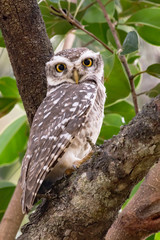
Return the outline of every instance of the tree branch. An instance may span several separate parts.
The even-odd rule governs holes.
[[[101,146],[100,151],[93,156],[93,158],[84,164],[69,178],[61,181],[53,187],[53,201],[47,201],[40,206],[35,213],[31,215],[30,223],[25,226],[23,230],[23,234],[17,239],[54,239],[59,240],[63,239],[67,240],[71,239],[82,240],[92,239],[93,240],[102,239],[117,215],[119,210],[131,191],[134,185],[144,177],[150,168],[157,160],[160,156],[160,96],[143,108],[142,112],[137,115],[128,125],[123,127],[118,135],[107,141]],[[140,200],[143,201],[143,195]]]
[[[119,57],[124,67],[130,83],[131,90],[133,102],[135,110],[136,115],[138,112],[138,106],[136,92],[135,93],[134,79],[131,73],[126,59],[125,56],[121,56],[121,54]],[[115,28],[109,17],[104,5],[102,4],[101,0],[97,0],[97,1],[103,12],[105,18],[108,24],[114,38],[115,42],[117,46],[117,49],[120,50],[122,49],[122,47],[119,39]]]
[[[158,162],[149,172],[136,194],[125,208],[119,215],[117,219],[109,230],[104,240],[125,240],[123,239],[132,240],[139,240],[144,239],[153,233],[160,231],[160,162]]]
[[[59,5],[59,10],[56,9],[56,14],[55,14],[55,10],[52,5],[51,8],[48,4],[48,7],[52,13],[58,16],[60,17],[64,16],[62,17],[65,18],[67,21],[78,29],[79,29],[86,33],[98,42],[103,45],[103,47],[107,49],[109,52],[113,53],[113,51],[102,41],[98,38],[92,33],[85,29],[85,27],[79,22],[75,19],[74,18],[69,12],[65,13],[61,7]],[[57,13],[58,11],[59,13],[58,15]]]

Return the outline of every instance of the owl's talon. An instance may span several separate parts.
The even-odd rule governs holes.
[[[72,165],[74,170],[76,170],[80,167],[81,163],[81,161],[75,161],[73,165]]]
[[[71,175],[74,171],[76,169],[70,168],[66,170],[65,173],[66,176]]]
[[[37,194],[37,198],[39,199],[44,198],[49,200],[52,199],[52,195],[48,192],[47,193],[41,194]]]

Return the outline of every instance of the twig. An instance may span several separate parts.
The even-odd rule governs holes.
[[[134,75],[132,75],[132,77],[133,79],[139,75],[144,74],[142,73],[146,73],[146,71],[141,71],[139,72]]]
[[[114,0],[109,0],[104,4],[105,8],[109,3],[113,1]]]
[[[93,34],[84,28],[85,27],[78,22],[78,21],[71,17],[73,16],[69,15],[71,16],[67,16],[67,14],[65,14],[65,13],[61,8],[59,9],[65,19],[70,23],[75,26],[79,29],[80,29],[95,39],[103,45],[106,49],[112,53],[114,52],[103,42]]]
[[[133,75],[131,73],[126,60],[125,56],[119,56],[120,59],[124,67],[128,77],[130,84],[132,96],[133,101],[135,110],[136,115],[138,112],[138,107],[137,98],[135,90],[134,81]],[[105,7],[102,3],[101,0],[97,0],[98,3],[103,12],[105,18],[109,26],[116,43],[118,50],[121,50],[122,48],[121,44],[118,37],[114,26],[110,20],[110,19],[106,11]]]
[[[86,28],[82,25],[75,19],[73,17],[71,14],[67,14],[66,11],[65,13],[59,4],[59,12],[57,9],[56,14],[55,13],[55,9],[52,8],[54,7],[50,7],[47,3],[46,1],[46,3],[48,7],[52,13],[60,17],[62,17],[66,19],[69,23],[76,27],[76,28],[81,30],[89,35],[97,41],[105,47],[103,48],[105,48],[112,53],[114,52],[102,41],[98,38],[92,33],[85,29]],[[59,14],[60,12],[61,14],[61,15]]]
[[[78,13],[80,8],[84,1],[85,0],[81,0],[78,5],[75,12],[74,17],[75,19],[77,15],[77,13]]]
[[[149,91],[145,91],[137,94],[135,95],[140,96],[147,93]]]
[[[85,7],[82,9],[81,10],[81,11],[85,11],[89,8],[96,3],[98,2],[96,1],[93,2],[89,4]]]
[[[93,38],[92,40],[82,46],[82,47],[86,47],[91,44],[95,41]]]

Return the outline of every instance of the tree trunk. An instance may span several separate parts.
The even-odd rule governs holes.
[[[0,27],[3,35],[10,59],[15,77],[16,77],[17,84],[28,118],[30,125],[31,125],[35,112],[42,101],[46,94],[46,86],[45,63],[50,59],[53,54],[52,47],[46,32],[44,23],[36,0],[16,0],[12,1],[8,0],[0,0]],[[0,225],[0,240],[13,240],[24,216],[22,213],[20,199],[22,189],[18,183],[7,210]]]
[[[53,54],[53,52],[51,44],[46,33],[45,26],[36,0],[16,0],[12,1],[8,0],[0,0],[0,25],[12,66],[17,82],[18,87],[30,124],[38,107],[42,101],[46,94],[46,84],[45,67],[45,63],[50,59]]]

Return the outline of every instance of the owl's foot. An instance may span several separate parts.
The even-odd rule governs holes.
[[[37,195],[37,199],[41,199],[44,198],[49,200],[53,198],[53,196],[48,192],[44,193],[45,194],[41,193],[43,194],[38,193]]]
[[[64,176],[66,176],[71,175],[74,171],[76,169],[72,168],[68,168],[70,169],[65,170],[65,172]]]
[[[87,161],[89,159],[90,159],[93,153],[93,151],[91,151],[87,156],[80,160],[74,161],[73,166],[72,164],[72,168],[70,168],[65,171],[65,175],[68,175],[66,176],[70,175],[76,170],[80,167],[80,165]]]
[[[87,156],[80,160],[74,162],[73,165],[74,170],[75,169],[79,168],[81,164],[82,164],[91,158],[91,157],[93,153],[93,151],[91,151]]]

